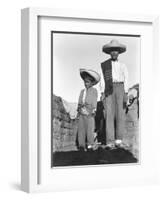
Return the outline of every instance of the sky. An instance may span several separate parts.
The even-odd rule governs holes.
[[[79,69],[82,68],[92,69],[98,72],[101,72],[101,63],[111,57],[109,55],[102,52],[102,47],[113,39],[117,39],[121,43],[127,45],[127,51],[119,55],[119,60],[124,63],[125,63],[128,69],[129,77],[128,84],[129,88],[135,84],[140,82],[140,37],[119,36],[113,35],[109,36],[103,35],[95,35],[73,34],[53,33],[53,94],[61,97],[69,102],[77,102],[80,92],[84,87],[84,83],[80,76]],[[99,83],[95,87],[99,90]],[[99,96],[100,98],[100,91]]]

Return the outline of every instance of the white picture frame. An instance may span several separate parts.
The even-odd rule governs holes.
[[[21,127],[21,189],[26,192],[49,191],[53,191],[77,189],[87,189],[104,188],[117,186],[136,185],[153,184],[158,183],[158,158],[155,154],[157,146],[158,129],[156,112],[152,104],[156,105],[156,99],[158,98],[151,97],[149,87],[153,90],[155,88],[155,97],[158,95],[157,85],[158,59],[158,16],[141,16],[124,14],[110,13],[67,10],[59,10],[43,8],[27,8],[22,9],[21,24],[21,64],[22,68],[21,75],[21,103],[21,120],[22,118]],[[141,162],[137,165],[112,166],[81,168],[62,168],[53,170],[50,166],[49,160],[50,160],[50,140],[46,139],[44,134],[40,135],[41,129],[46,129],[48,121],[42,123],[46,125],[40,126],[40,119],[41,114],[40,109],[43,105],[40,101],[42,87],[39,85],[45,86],[48,96],[43,102],[47,102],[50,98],[50,89],[43,80],[43,76],[48,76],[45,78],[50,78],[48,74],[50,69],[43,69],[45,73],[44,75],[40,75],[39,48],[39,41],[38,34],[40,30],[39,24],[39,20],[41,17],[68,20],[71,24],[73,20],[88,21],[99,24],[113,22],[117,23],[117,28],[119,24],[131,25],[133,24],[137,26],[134,30],[143,35],[144,44],[141,55],[143,56],[141,65],[141,83],[143,83],[141,87],[142,94],[141,101],[142,106],[140,111],[143,111],[141,115],[141,132],[143,132],[141,143],[142,149]],[[44,107],[44,111],[48,116],[49,108]],[[151,118],[149,118],[148,107],[150,108]],[[66,26],[62,28],[62,25],[59,25],[62,30],[66,30]],[[147,139],[145,133],[151,136]],[[101,169],[102,176],[98,176]],[[47,27],[51,26],[47,21]],[[147,60],[150,53],[149,62]],[[71,27],[75,28],[72,23]],[[151,49],[146,45],[149,44]],[[148,63],[148,69],[146,65],[144,65]],[[147,127],[150,123],[151,127]],[[128,32],[133,33],[133,30]],[[154,147],[151,150],[150,146]],[[50,121],[50,114],[48,119]],[[42,142],[44,139],[44,145]]]

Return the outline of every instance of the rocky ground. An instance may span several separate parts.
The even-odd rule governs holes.
[[[90,165],[109,164],[113,164],[132,163],[137,163],[138,160],[135,158],[131,152],[124,149],[122,149],[118,148],[113,150],[99,148],[97,150],[89,152],[74,151],[60,152],[55,152],[53,155],[53,165],[54,167],[59,166],[75,166]]]

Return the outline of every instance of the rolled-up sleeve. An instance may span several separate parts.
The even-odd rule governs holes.
[[[124,80],[124,88],[126,94],[128,91],[128,70],[125,64],[123,66]]]
[[[99,84],[99,89],[100,93],[103,93],[105,88],[105,85],[103,76],[102,69],[100,72],[100,76],[101,78]]]

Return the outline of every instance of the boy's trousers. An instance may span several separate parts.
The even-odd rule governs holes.
[[[104,103],[105,111],[106,129],[106,143],[114,142],[115,139],[119,139],[122,140],[125,133],[125,119],[124,100],[124,84],[122,83],[113,83],[113,93],[105,98]]]
[[[94,143],[94,135],[95,121],[93,116],[80,115],[79,117],[78,132],[78,137],[79,147],[84,147],[85,149],[86,145],[86,139],[87,141],[87,145],[93,145]]]

